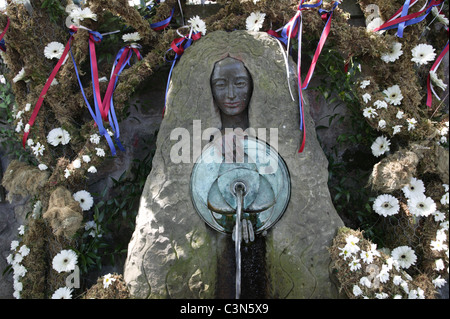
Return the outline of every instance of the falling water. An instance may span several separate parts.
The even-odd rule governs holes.
[[[243,200],[245,189],[245,185],[242,183],[235,183],[235,193],[237,201],[236,215],[235,236],[235,246],[236,268],[236,299],[240,299],[241,287],[241,250],[240,252],[241,246],[242,237],[241,228],[241,218],[242,212]]]

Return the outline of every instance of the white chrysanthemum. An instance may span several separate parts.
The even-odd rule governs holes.
[[[446,217],[445,214],[439,211],[435,211],[433,215],[434,216],[434,220],[437,222],[439,222],[444,221]]]
[[[22,245],[19,250],[19,253],[24,257],[28,256],[30,252],[30,247],[29,249],[26,245]]]
[[[366,288],[371,288],[372,284],[371,280],[367,277],[365,276],[360,278],[359,283],[363,286],[368,287]]]
[[[362,97],[363,101],[366,103],[368,103],[371,99],[371,95],[369,93],[365,93]]]
[[[390,141],[384,136],[379,136],[374,142],[371,147],[372,152],[375,157],[378,157],[389,151],[390,149],[389,144],[390,146]]]
[[[256,12],[252,12],[246,20],[246,29],[249,31],[253,31],[257,32],[258,31],[262,28],[266,14],[258,11]]]
[[[439,22],[447,26],[449,25],[449,19],[444,16],[446,15],[440,13],[439,9],[436,6],[431,9],[433,10],[431,10],[433,14]]]
[[[122,36],[122,40],[125,42],[136,42],[140,40],[141,40],[141,38],[139,32],[132,32],[134,33],[129,33],[125,34]]]
[[[391,195],[387,194],[382,194],[384,195],[379,195],[374,202],[373,207],[374,211],[378,214],[385,217],[394,215],[398,213],[400,208],[399,202],[398,199]]]
[[[48,44],[47,45],[44,49],[44,54],[47,59],[54,59],[52,58],[60,59],[64,51],[65,47],[62,43],[53,41]]]
[[[393,133],[391,134],[395,135],[397,134],[402,130],[400,129],[404,126],[400,125],[397,125],[392,127],[393,129]]]
[[[386,121],[382,119],[378,122],[378,128],[383,129],[386,127]]]
[[[368,108],[363,109],[363,116],[367,118],[373,118],[378,115],[376,111],[376,110],[371,107],[366,107]]]
[[[370,86],[371,81],[370,83],[370,80],[363,80],[362,82],[361,80],[360,87],[361,89],[365,89],[369,84]]]
[[[402,45],[402,44],[398,42],[394,42],[391,47],[391,51],[382,55],[381,58],[384,62],[388,63],[391,62],[395,62],[403,53],[402,49],[401,51]]]
[[[444,194],[440,200],[441,204],[444,205],[449,205],[449,194],[448,192]]]
[[[358,296],[362,294],[363,293],[361,289],[358,285],[354,285],[352,291],[354,296]]]
[[[194,32],[200,32],[203,34],[201,35],[206,35],[206,30],[207,32],[206,25],[206,24],[198,15],[193,17],[188,20],[189,25],[191,26]]]
[[[90,136],[90,142],[94,144],[99,144],[100,140],[100,136],[98,134],[94,134]]]
[[[72,163],[73,167],[76,168],[80,168],[81,166],[81,160],[79,159],[75,159]]]
[[[31,147],[33,152],[36,157],[44,155],[43,154],[44,149],[45,151],[45,146],[43,145],[39,142],[38,142],[33,146]]]
[[[51,298],[52,299],[72,299],[72,288],[65,287],[61,287],[54,292]]]
[[[15,240],[13,240],[12,242],[11,240],[10,248],[12,251],[16,250],[16,249],[19,245],[19,241]]]
[[[411,61],[412,61],[420,65],[424,65],[427,64],[435,59],[436,53],[434,53],[435,49],[430,45],[422,43],[423,44],[418,44],[417,46],[412,49],[412,57]]]
[[[387,109],[388,105],[385,101],[378,100],[374,102],[374,107],[375,105],[377,109]]]
[[[410,198],[407,202],[410,213],[418,217],[424,216],[424,217],[428,216],[436,211],[436,205],[432,198],[428,197],[427,198],[425,194],[420,194]]]
[[[400,267],[406,269],[415,264],[417,259],[416,255],[413,249],[412,249],[408,246],[401,246],[394,249],[393,250],[391,255],[397,262]]]
[[[419,195],[424,194],[425,190],[426,190],[423,181],[414,177],[413,176],[410,180],[409,184],[403,187],[402,190],[405,196],[405,197],[410,198]]]
[[[435,70],[432,70],[428,73],[430,74],[430,78],[433,83],[434,84],[439,87],[443,90],[444,90],[448,87],[447,86],[443,81],[444,80],[439,79],[437,75]]]
[[[448,246],[441,241],[439,240],[434,240],[436,241],[431,241],[430,244],[431,249],[434,250],[439,251],[444,250],[444,251],[448,249]]]
[[[443,260],[444,259],[437,259],[435,262],[435,266],[437,267],[433,268],[437,271],[441,271],[441,270],[445,269],[445,264]]]
[[[64,171],[64,177],[67,179],[71,174],[70,170],[66,168]]]
[[[417,125],[417,120],[414,118],[409,118],[406,120],[408,124],[408,131],[414,130],[415,128],[416,123]]]
[[[440,288],[444,286],[446,284],[446,280],[440,277],[442,276],[440,274],[438,277],[433,280],[432,281],[432,282],[436,288]]]
[[[52,145],[54,146],[58,146],[60,144],[64,145],[68,144],[71,138],[69,133],[65,130],[61,128],[55,128],[50,131],[47,136],[47,142]]]
[[[344,260],[345,260],[353,254],[348,250],[348,249],[347,245],[342,248],[337,248],[342,251],[339,254],[339,256],[343,256]]]
[[[68,249],[70,250],[63,250],[58,253],[53,259],[52,261],[52,265],[53,269],[57,271],[58,273],[72,271],[74,270],[76,265],[77,265],[77,257],[76,253],[72,250]]]
[[[382,92],[386,95],[385,100],[389,103],[395,105],[400,105],[403,98],[399,85],[393,85]]]
[[[86,19],[90,19],[96,21],[97,21],[97,15],[93,13],[89,7],[87,7],[83,9],[82,8],[81,12],[78,12],[78,19],[82,20]]]
[[[26,112],[30,111],[31,109],[31,104],[30,103],[26,103],[24,110]]]
[[[90,193],[85,190],[81,190],[73,194],[73,198],[79,203],[82,210],[85,211],[89,210],[93,205],[94,201],[93,202],[93,198]]]
[[[396,115],[397,120],[398,119],[402,119],[404,114],[404,112],[400,110],[399,110]]]
[[[105,289],[109,287],[112,283],[113,282],[116,280],[115,278],[111,277],[113,275],[109,274],[108,274],[103,276],[103,286]]]
[[[23,67],[22,68],[18,73],[13,79],[14,84],[15,83],[19,81],[24,79],[25,77],[25,71]]]
[[[87,171],[90,173],[96,173],[97,171],[96,167],[94,166],[90,166]]]
[[[96,150],[96,155],[100,157],[104,157],[105,155],[105,151],[101,148],[95,148]]]

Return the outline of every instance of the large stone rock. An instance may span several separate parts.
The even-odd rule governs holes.
[[[215,298],[221,296],[223,278],[218,278],[218,271],[226,257],[224,250],[231,237],[214,231],[204,223],[196,212],[190,197],[190,177],[195,161],[200,154],[193,154],[195,147],[191,145],[190,163],[174,163],[171,158],[171,149],[179,140],[171,140],[171,132],[177,128],[185,128],[191,139],[198,127],[193,122],[200,119],[202,130],[209,128],[221,128],[220,114],[213,101],[210,85],[210,77],[215,63],[228,55],[244,62],[253,79],[254,87],[249,107],[249,124],[253,129],[267,128],[267,142],[272,143],[268,128],[278,128],[278,151],[289,169],[291,181],[291,196],[289,204],[282,218],[265,235],[265,269],[267,280],[264,296],[274,298],[336,298],[338,293],[330,278],[330,260],[327,248],[338,230],[343,224],[332,205],[327,184],[328,175],[326,158],[316,138],[316,134],[307,103],[305,107],[306,145],[303,153],[298,153],[302,135],[299,129],[299,111],[298,102],[291,99],[286,78],[286,69],[281,49],[277,41],[264,33],[252,33],[237,31],[229,33],[218,31],[207,35],[188,48],[174,69],[164,118],[159,131],[152,170],[147,180],[142,196],[135,230],[129,245],[124,277],[133,296],[140,298]],[[296,89],[295,65],[290,61],[291,88]],[[210,140],[204,140],[203,147]]]

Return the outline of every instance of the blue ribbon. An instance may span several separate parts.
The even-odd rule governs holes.
[[[410,0],[406,0],[403,6],[402,13],[401,12],[401,17],[407,16],[410,5]],[[398,37],[402,38],[403,36],[404,29],[406,25],[405,26],[405,22],[403,22],[399,24],[397,34]]]
[[[155,23],[150,24],[150,26],[152,29],[156,29],[166,25],[170,22],[173,17],[174,13],[174,8],[173,8],[169,17],[162,21]]]

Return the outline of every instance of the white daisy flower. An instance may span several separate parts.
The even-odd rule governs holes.
[[[383,136],[379,136],[372,145],[371,148],[372,152],[375,157],[378,157],[382,155],[390,150],[389,145],[390,145],[390,141],[385,137]]]
[[[365,276],[360,278],[359,283],[363,286],[368,287],[366,288],[371,288],[372,284],[371,280],[367,277]]]
[[[374,257],[371,251],[362,251],[361,250],[360,257],[365,263],[370,264],[373,262],[374,258]]]
[[[403,98],[400,88],[398,85],[393,85],[382,92],[386,95],[385,100],[389,103],[395,105],[400,105]]]
[[[136,42],[140,40],[141,40],[141,38],[139,34],[139,32],[132,32],[134,33],[129,33],[125,34],[122,36],[122,40],[125,42]]]
[[[252,12],[246,20],[246,28],[248,31],[252,31],[256,32],[260,30],[262,28],[266,14],[258,11],[256,12]]]
[[[38,167],[41,171],[49,169],[48,168],[48,166],[44,164],[42,164],[42,163],[38,165]]]
[[[435,261],[435,266],[437,267],[433,268],[437,271],[440,271],[444,269],[445,269],[445,265],[443,259],[438,259],[436,260]]]
[[[25,71],[23,67],[22,68],[18,73],[13,79],[14,84],[15,83],[19,81],[24,79],[25,77]]]
[[[87,211],[88,210],[92,207],[94,202],[93,198],[90,193],[85,190],[81,190],[73,194],[73,198],[78,202],[79,202],[80,206],[83,211]]]
[[[363,293],[361,289],[358,285],[354,285],[352,291],[354,296],[358,296],[362,294]]]
[[[202,35],[206,35],[206,31],[207,31],[206,27],[206,23],[197,15],[189,19],[188,22],[194,32],[201,32]]]
[[[448,192],[444,194],[440,200],[441,204],[444,205],[449,205],[449,194]]]
[[[432,70],[429,72],[431,81],[437,86],[444,90],[448,87],[447,86],[443,81],[444,80],[439,79],[437,75],[435,70]]]
[[[382,55],[381,58],[384,62],[388,63],[391,62],[395,62],[403,53],[402,49],[401,51],[402,45],[402,44],[398,42],[394,42],[391,47],[391,51]]]
[[[412,61],[420,65],[424,65],[427,64],[435,59],[436,53],[434,53],[435,49],[430,45],[422,43],[413,48],[411,52],[413,57],[411,60]]]
[[[385,217],[394,215],[398,213],[400,208],[399,202],[398,199],[391,195],[387,194],[382,194],[384,195],[379,195],[374,202],[373,207],[374,211],[378,214]]]
[[[58,273],[71,271],[75,269],[75,267],[77,264],[77,257],[76,253],[72,250],[70,249],[68,250],[62,250],[54,257],[52,261],[52,265],[53,269],[57,271]]]
[[[396,260],[400,268],[408,269],[408,268],[416,263],[417,259],[416,255],[413,249],[412,249],[408,246],[401,246],[394,249],[393,250],[391,256]]]
[[[61,128],[55,128],[50,131],[47,136],[47,142],[52,145],[54,146],[58,146],[60,144],[64,145],[68,144],[71,138],[69,133],[65,130]]]
[[[397,120],[398,119],[402,119],[404,114],[404,112],[400,110],[399,110],[396,115]]]
[[[97,21],[97,15],[93,13],[89,7],[87,7],[83,9],[78,14],[78,19],[82,20],[86,19],[90,19],[96,21]]]
[[[397,126],[393,126],[393,135],[394,135],[400,132],[402,127],[404,126],[401,125],[395,125]]]
[[[13,240],[12,242],[11,240],[10,249],[10,250],[15,251],[16,249],[19,245],[19,241],[15,240]]]
[[[47,59],[54,59],[52,58],[60,59],[64,51],[65,47],[62,43],[53,41],[48,44],[47,45],[44,49],[44,54]]]
[[[64,171],[65,175],[64,173],[64,176],[66,179],[71,175],[70,170],[66,168]]]
[[[353,260],[347,265],[349,266],[351,271],[355,271],[361,268],[360,260],[355,257],[353,257]]]
[[[386,121],[382,119],[378,122],[378,128],[383,129],[386,127]]]
[[[358,252],[360,249],[360,247],[356,245],[359,241],[359,238],[355,236],[351,235],[350,235],[346,237],[346,246],[345,246],[349,252],[353,254],[354,253]]]
[[[26,245],[22,245],[19,250],[19,253],[24,257],[28,256],[30,252],[30,247],[29,249]]]
[[[413,176],[410,180],[409,184],[403,187],[402,190],[406,198],[411,198],[418,195],[424,194],[425,190],[426,190],[423,181],[414,177]]]
[[[339,252],[339,256],[343,256],[344,260],[345,260],[353,254],[348,250],[348,249],[347,245],[342,248],[337,248],[342,251],[341,252],[340,254]]]
[[[65,287],[61,287],[54,292],[51,298],[52,299],[72,299],[72,288]]]
[[[108,274],[103,276],[103,286],[105,289],[109,287],[112,283],[113,282],[116,280],[115,278],[111,277],[113,275],[109,274]]]
[[[448,246],[441,241],[439,240],[435,240],[437,241],[432,241],[430,242],[430,246],[432,250],[440,251],[443,250],[447,250],[448,248]]]
[[[407,203],[410,213],[418,217],[424,216],[424,217],[428,216],[436,211],[436,205],[432,198],[428,197],[427,196],[423,194],[419,194],[408,199]]]
[[[367,118],[373,118],[378,115],[376,111],[376,110],[371,107],[366,107],[368,108],[363,109],[363,116]]]
[[[26,112],[30,111],[31,109],[31,104],[30,103],[26,103],[24,110]]]
[[[374,102],[374,107],[375,105],[377,109],[383,109],[381,108],[387,109],[388,105],[385,101],[378,100]]]
[[[90,173],[96,173],[97,171],[96,167],[94,166],[90,166],[87,171]]]
[[[410,118],[406,120],[408,124],[408,131],[414,130],[415,128],[415,124],[417,124],[417,120],[414,118]]]
[[[363,101],[366,103],[368,103],[371,99],[371,95],[369,93],[365,93],[362,97]]]
[[[437,222],[439,222],[444,221],[446,216],[445,215],[445,214],[439,211],[435,211],[433,215],[434,216],[434,220]]]

